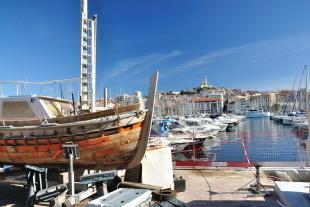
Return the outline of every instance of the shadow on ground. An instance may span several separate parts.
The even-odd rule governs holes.
[[[27,190],[27,189],[22,186],[18,185],[9,184],[5,183],[0,183],[0,206],[9,206],[20,207],[24,207],[25,205]]]

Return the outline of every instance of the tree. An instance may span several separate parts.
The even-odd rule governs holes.
[[[277,103],[273,104],[271,107],[271,111],[274,112],[280,112],[281,110],[281,106]]]

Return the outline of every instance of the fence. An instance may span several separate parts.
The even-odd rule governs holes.
[[[282,128],[276,131],[277,127],[269,130],[259,130],[255,131],[251,130],[247,130],[243,127],[239,127],[236,131],[230,132],[221,132],[217,134],[216,138],[203,141],[198,141],[186,144],[185,146],[172,145],[173,147],[172,153],[174,168],[181,168],[204,167],[247,167],[252,166],[253,163],[259,163],[264,166],[273,167],[284,167],[288,166],[297,167],[302,167],[309,166],[307,149],[308,135],[307,131],[290,128]]]

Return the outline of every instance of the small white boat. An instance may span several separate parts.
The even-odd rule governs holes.
[[[231,117],[230,117],[224,114],[222,114],[222,115],[218,117],[215,119],[213,119],[221,123],[223,123],[229,125],[233,125],[233,126],[237,125],[240,121],[241,120]]]
[[[295,126],[295,124],[303,123],[307,121],[306,115],[302,113],[297,113],[293,112],[295,113],[290,113],[287,115],[282,117],[282,124],[285,125],[291,125]]]
[[[218,120],[217,119],[205,118],[201,118],[205,123],[207,125],[212,127],[220,132],[225,132],[229,125],[229,124],[222,123]]]
[[[293,127],[298,128],[307,128],[308,126],[308,122],[307,117],[295,117],[293,118],[292,119],[292,123]]]
[[[257,118],[270,117],[270,112],[265,112],[262,110],[250,110],[245,113],[246,118]]]
[[[283,118],[287,117],[285,116],[287,115],[273,115],[272,118],[272,120],[277,121],[275,122],[283,123]]]
[[[286,116],[282,117],[282,124],[285,125],[292,125],[293,123],[293,118],[289,116]]]
[[[302,122],[298,123],[298,122],[293,124],[294,127],[298,129],[308,129],[308,121],[304,122]]]

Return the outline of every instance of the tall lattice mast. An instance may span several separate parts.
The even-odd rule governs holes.
[[[81,58],[81,84],[80,88],[81,106],[82,111],[88,111],[95,112],[96,109],[95,104],[95,98],[96,90],[95,92],[96,84],[96,27],[97,21],[96,14],[92,19],[88,19],[88,0],[81,0]]]

